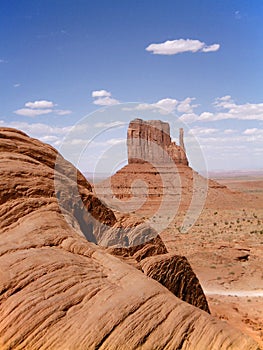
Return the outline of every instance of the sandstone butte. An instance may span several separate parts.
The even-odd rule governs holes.
[[[199,282],[185,258],[169,254],[160,238],[155,233],[149,241],[152,228],[137,224],[140,220],[131,216],[119,215],[108,208],[95,196],[90,185],[81,173],[59,155],[55,149],[14,129],[0,128],[0,174],[1,182],[0,213],[1,217],[0,228],[0,350],[21,349],[187,349],[198,350],[221,349],[259,349],[258,345],[250,338],[221,321],[211,316]],[[147,237],[148,241],[129,248],[118,247],[118,241],[127,231],[133,244],[139,236]],[[98,244],[107,240],[112,247],[104,248]]]
[[[94,185],[94,190],[99,198],[100,198],[109,206],[118,210],[124,208],[128,211],[154,219],[159,215],[163,216],[168,208],[174,208],[174,213],[179,212],[185,212],[190,208],[195,211],[195,207],[200,209],[204,206],[209,207],[215,203],[223,208],[234,207],[238,207],[244,199],[241,194],[232,192],[225,186],[220,184],[213,180],[205,178],[192,169],[189,165],[183,138],[183,129],[179,129],[179,145],[171,140],[169,123],[158,120],[151,120],[147,121],[140,119],[135,119],[130,122],[127,133],[127,142],[128,164],[118,171],[111,177]],[[253,206],[254,199],[247,197],[245,201],[251,201]]]

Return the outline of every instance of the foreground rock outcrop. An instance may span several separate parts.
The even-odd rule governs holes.
[[[86,240],[85,235],[96,243],[102,234],[116,225],[125,227],[125,219],[121,224],[115,214],[109,209],[92,193],[91,188],[85,179],[72,165],[61,158],[54,149],[15,130],[0,128],[0,213],[1,217],[0,238],[0,348],[4,350],[11,349],[189,349],[260,349],[253,340],[212,317],[207,313],[180,300],[159,283],[148,277],[125,261],[125,253],[119,258],[110,254],[104,249]],[[143,246],[137,249],[137,258],[130,257],[138,262],[145,271],[160,271],[159,259],[164,254],[170,265],[177,265],[167,255],[161,243],[150,247]],[[152,270],[150,261],[152,252],[157,257],[154,263],[157,267]],[[64,189],[73,187],[69,197]],[[55,178],[56,186],[57,194],[54,187]],[[77,182],[77,193],[74,191]],[[156,280],[160,274],[156,273]]]
[[[148,276],[159,282],[176,296],[182,300],[203,310],[210,313],[209,307],[204,293],[197,277],[193,271],[190,265],[185,257],[180,256],[173,254],[169,254],[159,234],[157,237],[144,244],[128,248],[108,248],[108,252],[121,258],[126,262],[144,272]]]

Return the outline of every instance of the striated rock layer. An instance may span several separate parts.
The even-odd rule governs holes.
[[[188,165],[188,161],[186,155],[183,140],[183,129],[180,130],[180,146],[176,145],[176,143],[171,141],[170,132],[170,127],[168,123],[158,120],[153,120],[145,121],[141,119],[135,119],[130,122],[127,133],[128,160],[129,164],[150,162],[152,164],[167,163],[174,162],[177,164],[181,164]]]
[[[0,211],[1,218],[0,235],[0,350],[15,349],[183,349],[199,350],[220,349],[255,350],[260,348],[253,340],[199,309],[180,300],[159,283],[148,277],[134,267],[126,263],[124,255],[119,258],[108,254],[106,250],[84,239],[83,231],[90,222],[81,211],[81,206],[87,207],[97,221],[112,227],[120,224],[115,214],[99,201],[91,191],[91,187],[80,173],[70,164],[61,158],[57,167],[55,164],[58,154],[54,149],[15,130],[0,128],[0,188],[1,192]],[[79,197],[74,192],[69,200],[63,190],[64,186],[71,186],[74,179],[76,172]],[[148,248],[141,247],[137,257],[138,261],[144,261],[141,268],[152,272],[150,260],[139,258],[139,255],[148,256]],[[58,200],[54,193],[54,176],[55,172],[61,182],[59,187],[62,206],[58,204]],[[156,272],[161,268],[158,256],[166,253],[160,244],[157,249]],[[84,233],[89,234],[96,240],[96,226],[93,231]],[[169,265],[177,265],[170,260]]]
[[[109,248],[108,252],[122,258],[126,262],[134,266],[138,269],[142,271],[148,276],[159,282],[169,290],[176,296],[182,300],[203,310],[210,313],[207,301],[197,277],[193,271],[190,265],[185,257],[178,256],[173,254],[169,254],[164,244],[159,235],[145,244],[127,248]]]
[[[133,212],[154,219],[159,216],[165,216],[167,213],[170,218],[178,212],[185,212],[190,208],[192,212],[200,210],[205,206],[209,207],[216,204],[224,208],[240,203],[242,198],[240,194],[231,192],[227,187],[207,178],[200,175],[189,166],[183,138],[183,129],[179,129],[180,133],[179,137],[180,147],[171,141],[169,124],[158,120],[145,121],[140,119],[136,119],[130,122],[127,133],[127,142],[128,164],[118,171],[111,177],[94,185],[96,194],[110,207],[125,212]]]

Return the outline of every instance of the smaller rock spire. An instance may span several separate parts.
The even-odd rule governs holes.
[[[183,150],[185,152],[184,137],[184,130],[185,129],[181,128],[179,130],[179,144],[180,146]]]

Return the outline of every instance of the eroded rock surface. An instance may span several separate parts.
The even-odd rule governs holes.
[[[172,254],[166,254],[164,255],[152,256],[145,259],[141,262],[141,266],[144,273],[148,276],[154,279],[171,291],[171,292],[182,300],[187,302],[207,312],[210,312],[207,301],[200,284],[196,276],[186,258]]]
[[[170,127],[168,123],[158,120],[153,120],[145,121],[141,119],[135,119],[130,122],[127,133],[128,161],[130,163],[143,163],[147,162],[154,164],[175,162],[177,164],[181,164],[188,165],[188,162],[183,144],[183,134],[180,130],[180,140],[181,146],[176,145],[176,143],[171,141],[170,132]]]
[[[186,258],[173,254],[169,254],[160,236],[159,235],[144,244],[128,248],[108,248],[108,252],[121,258],[128,263],[134,266],[138,269],[142,271],[148,276],[159,282],[180,299],[189,303],[209,313],[210,312],[206,298],[198,279],[191,267]]]
[[[0,348],[4,350],[11,349],[131,349],[220,349],[255,350],[259,348],[253,340],[202,311],[180,300],[160,284],[120,259],[109,254],[105,250],[85,239],[82,230],[90,223],[79,210],[81,205],[89,207],[96,220],[110,226],[116,225],[118,221],[114,213],[99,201],[82,175],[70,164],[62,159],[56,168],[57,153],[54,149],[15,130],[0,128],[0,188],[1,192],[0,211],[1,219],[0,238]],[[54,176],[56,172],[60,174],[62,206],[58,204],[54,189]],[[78,195],[74,191],[70,201],[63,190],[63,186],[72,186],[77,173]]]

